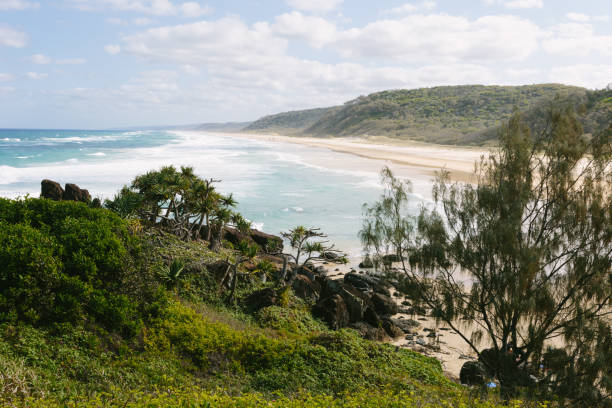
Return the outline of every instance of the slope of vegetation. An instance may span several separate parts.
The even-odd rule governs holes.
[[[125,220],[110,210],[90,208],[84,203],[29,199],[21,200],[0,199],[0,388],[0,405],[23,406],[58,406],[68,404],[79,406],[258,406],[269,400],[271,406],[367,406],[377,400],[377,406],[433,406],[465,399],[462,389],[445,378],[438,361],[413,352],[365,340],[351,330],[331,331],[312,317],[306,304],[285,289],[281,304],[250,313],[243,300],[255,290],[275,285],[252,276],[241,280],[236,290],[237,304],[227,304],[212,264],[238,256],[231,247],[212,252],[203,240],[185,240],[135,219]],[[182,273],[172,285],[162,278],[161,270],[174,260],[180,260]]]
[[[243,130],[250,131],[280,132],[288,134],[293,134],[298,133],[316,124],[327,115],[340,109],[338,107],[322,108],[287,112],[266,116],[250,124]]]
[[[582,125],[587,133],[597,133],[612,116],[609,91],[588,91],[583,88],[554,84],[520,86],[450,86],[409,90],[391,90],[360,97],[339,107],[286,113],[266,117],[254,122],[244,130],[282,132],[293,135],[320,136],[383,136],[434,143],[469,145],[483,145],[496,143],[499,127],[517,108],[525,113],[525,118],[530,118],[534,126],[538,124],[542,113],[553,99],[582,108]],[[309,120],[297,120],[305,116]]]

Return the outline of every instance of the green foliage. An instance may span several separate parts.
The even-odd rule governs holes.
[[[262,118],[247,126],[246,131],[271,131],[294,135],[337,136],[384,136],[396,139],[408,139],[434,143],[469,145],[482,145],[497,143],[500,127],[516,109],[526,112],[526,119],[532,128],[537,128],[541,123],[542,114],[556,96],[555,104],[561,103],[584,108],[581,118],[585,133],[595,134],[604,129],[612,116],[612,106],[606,102],[610,96],[611,91],[588,91],[582,88],[553,84],[520,86],[455,86],[385,91],[363,96],[337,107],[283,113]]]
[[[22,321],[37,325],[56,325],[64,322],[81,323],[88,321],[97,322],[112,330],[134,333],[140,323],[135,307],[120,290],[124,277],[135,268],[131,253],[138,253],[138,240],[129,233],[126,223],[109,211],[89,208],[82,203],[68,202],[56,202],[38,199],[12,200],[0,199],[0,261],[4,265],[0,272],[0,320],[13,322]]]
[[[549,109],[542,131],[534,135],[517,112],[503,129],[499,151],[481,162],[477,185],[449,182],[448,175],[442,172],[433,189],[434,205],[431,210],[423,209],[417,220],[417,234],[402,226],[413,221],[404,215],[384,216],[401,253],[410,254],[410,265],[405,265],[398,289],[413,295],[415,302],[423,302],[437,318],[443,320],[460,334],[500,383],[504,396],[514,395],[519,387],[527,387],[535,396],[555,395],[572,401],[573,406],[610,406],[612,368],[608,363],[612,357],[612,331],[609,317],[612,295],[610,273],[612,262],[612,125],[600,133],[586,137],[572,108]],[[388,195],[406,201],[401,184],[397,181],[388,184]],[[481,339],[492,349],[485,354],[479,348]],[[540,379],[537,383],[530,379],[530,375]],[[470,285],[460,278],[463,274]],[[547,373],[539,368],[543,363]]]

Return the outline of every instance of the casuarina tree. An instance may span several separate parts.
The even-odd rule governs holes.
[[[504,396],[512,396],[522,386],[534,393],[553,394],[575,406],[610,406],[612,387],[612,340],[611,323],[612,301],[612,125],[597,135],[585,135],[572,109],[556,108],[548,110],[544,126],[534,131],[522,122],[517,112],[501,130],[499,149],[480,161],[476,184],[450,183],[449,172],[441,171],[433,188],[433,204],[412,218],[404,211],[380,213],[384,222],[378,222],[389,231],[371,231],[366,235],[389,237],[402,262],[400,289],[431,310],[434,316],[450,325],[479,356],[490,375],[499,378]],[[387,197],[398,202],[389,204],[386,208],[405,208],[407,186],[387,171]],[[375,211],[366,219],[365,228],[376,228]]]

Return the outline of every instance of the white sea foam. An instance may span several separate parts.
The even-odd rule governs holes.
[[[27,159],[31,157],[32,156],[16,156],[17,159]]]
[[[103,157],[101,156],[106,156],[106,154],[102,152],[98,152],[94,153],[86,154],[89,156],[98,156]]]
[[[15,142],[19,142],[22,140],[19,138],[1,138],[0,141],[5,142],[10,142],[8,143]]]

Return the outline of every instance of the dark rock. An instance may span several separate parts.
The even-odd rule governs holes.
[[[283,242],[282,238],[277,236],[265,233],[261,231],[255,229],[251,229],[249,233],[252,240],[260,246],[265,252],[276,253],[281,253],[283,249]]]
[[[373,306],[369,298],[365,295],[349,285],[341,284],[341,287],[338,293],[343,299],[349,312],[351,322],[354,322],[363,320],[366,309]]]
[[[232,227],[224,227],[223,239],[228,241],[235,245],[236,245],[245,240],[257,244],[262,253],[279,254],[282,252],[283,246],[282,238],[253,229],[250,229],[248,233],[244,234]],[[201,239],[205,239],[207,235],[207,226],[203,226],[200,232]],[[280,262],[282,263],[282,257]]]
[[[359,265],[360,268],[364,268],[367,269],[375,267],[371,259],[368,254],[364,259]]]
[[[383,295],[390,296],[389,290],[383,282],[379,278],[367,275],[360,275],[356,273],[352,272],[344,275],[344,282],[353,286],[357,289],[363,292],[367,292],[372,291],[383,294]]]
[[[397,305],[391,297],[378,293],[374,293],[371,298],[372,302],[374,303],[375,309],[379,314],[386,315],[392,315],[397,313],[398,309]]]
[[[336,253],[334,252],[324,252],[320,254],[320,256],[321,258],[329,261],[335,261],[342,257]]]
[[[368,307],[365,311],[364,313],[363,320],[367,323],[375,327],[379,327],[382,323],[382,321],[378,315],[372,307]]]
[[[402,329],[401,329],[396,325],[394,323],[391,319],[383,319],[382,323],[382,327],[391,338],[397,338],[402,336],[405,334]]]
[[[400,328],[403,332],[408,333],[410,333],[418,328],[420,325],[418,322],[412,319],[392,319],[393,323]]]
[[[350,327],[354,329],[364,338],[370,340],[384,342],[389,341],[390,339],[386,331],[381,327],[374,327],[364,322],[355,322]]]
[[[394,254],[387,254],[382,257],[382,260],[384,264],[389,265],[392,263],[401,261],[401,259],[398,255]]]
[[[305,300],[312,301],[316,302],[319,298],[321,291],[321,287],[319,283],[310,279],[310,278],[304,275],[298,274],[292,284],[292,288],[296,296],[297,296]]]
[[[307,277],[311,280],[313,281],[316,279],[316,275],[312,270],[312,269],[306,266],[302,266],[304,267],[300,267],[298,271],[298,275],[303,275]]]
[[[334,295],[320,300],[312,309],[313,315],[320,318],[329,325],[329,327],[335,330],[347,326],[349,322],[350,316],[343,298],[339,294]]]
[[[47,179],[41,180],[41,198],[51,199],[52,200],[59,201],[63,199],[64,191],[60,184],[54,181]]]
[[[486,372],[483,364],[477,361],[469,361],[464,363],[460,371],[460,380],[462,384],[471,385],[484,385],[486,381]]]
[[[257,291],[248,296],[244,301],[247,307],[252,310],[259,310],[259,309],[277,304],[278,298],[277,294],[275,290],[271,288],[265,288]]]
[[[62,199],[68,201],[77,201],[87,203],[91,202],[91,197],[88,190],[83,189],[79,188],[76,184],[68,183],[65,186],[64,194]]]

